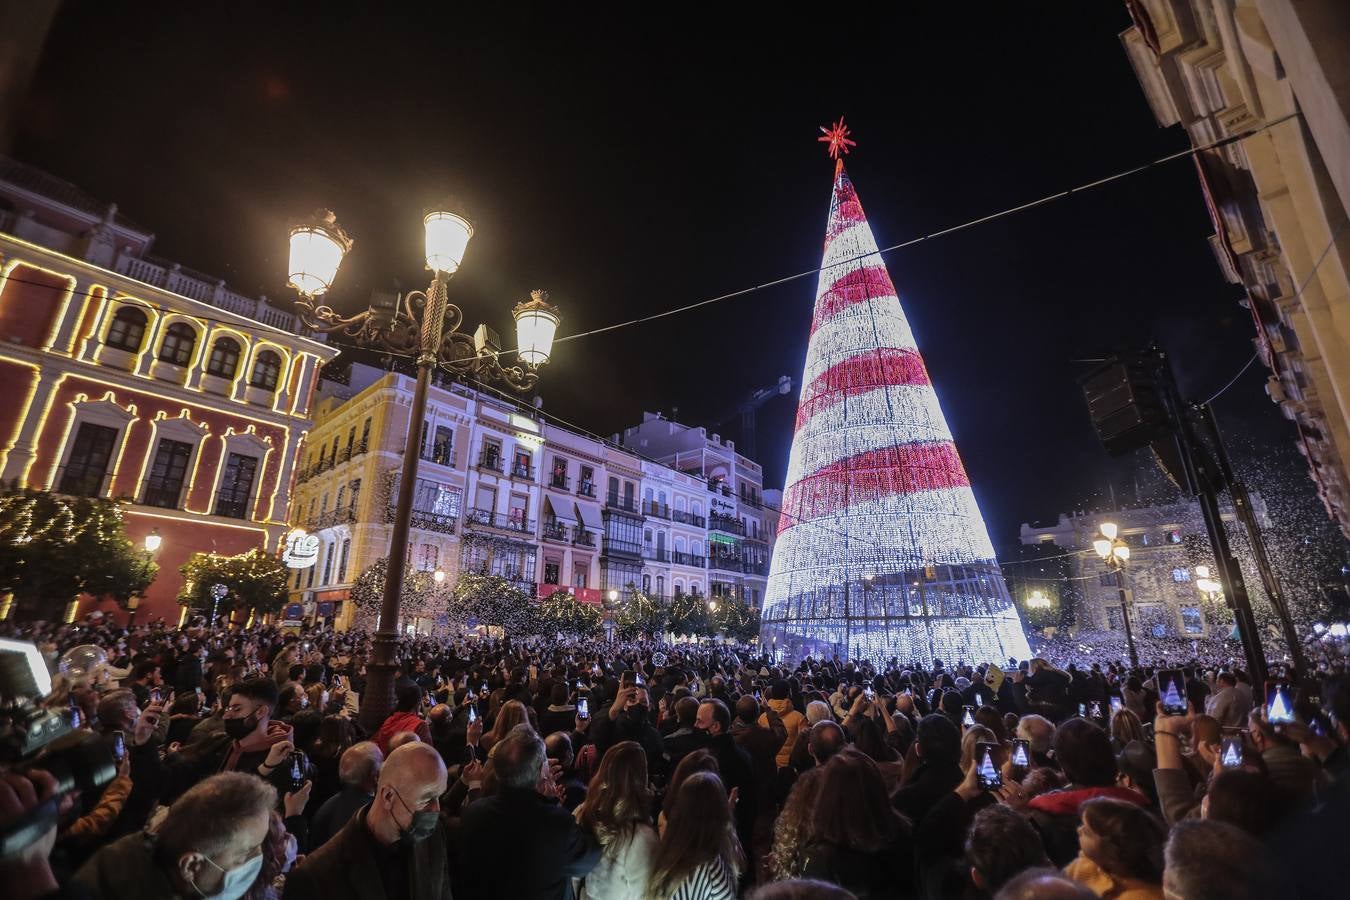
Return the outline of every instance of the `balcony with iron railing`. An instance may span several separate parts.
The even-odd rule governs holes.
[[[504,472],[504,463],[503,459],[499,454],[493,453],[481,453],[475,466],[481,470],[496,472],[500,474]]]
[[[671,553],[668,549],[648,546],[644,546],[642,554],[644,559],[657,562],[671,562]]]
[[[596,547],[596,534],[583,528],[574,529],[572,544],[577,547],[593,549]]]
[[[596,499],[596,489],[593,482],[583,481],[578,483],[577,492],[578,495],[588,497],[592,499]]]
[[[506,531],[518,534],[525,534],[533,537],[535,530],[535,521],[522,515],[496,513],[492,511],[474,508],[467,511],[464,518],[466,525],[491,528],[502,531]]]
[[[606,510],[617,510],[635,514],[639,514],[637,502],[635,499],[626,497],[616,494],[608,494],[605,501],[605,506]]]
[[[349,524],[356,520],[355,509],[351,507],[343,507],[324,511],[311,518],[307,525],[310,531],[314,531],[342,524]]]
[[[708,558],[708,565],[709,569],[738,573],[742,571],[742,562],[740,557],[729,554],[723,554],[713,553]]]
[[[669,520],[671,517],[671,510],[669,506],[652,501],[644,501],[642,505],[643,514],[647,516]]]
[[[455,534],[457,520],[456,516],[426,510],[414,509],[411,514],[410,524],[413,529],[428,531],[444,534]],[[396,510],[393,501],[386,507],[385,520],[389,524],[394,521]]]
[[[567,543],[569,540],[569,526],[561,521],[553,520],[545,520],[542,525],[541,532],[541,536],[543,540],[561,543]]]
[[[672,512],[673,520],[678,523],[691,525],[698,528],[706,528],[706,522],[705,517],[678,510]]]
[[[570,483],[570,479],[565,472],[554,471],[550,473],[548,484],[548,488],[564,491],[569,490]]]
[[[769,564],[765,562],[744,561],[742,565],[742,570],[745,574],[760,577],[767,577],[769,568]]]
[[[709,530],[744,536],[746,532],[745,524],[740,520],[715,513],[710,514],[708,526]]]
[[[533,466],[516,462],[512,464],[511,473],[511,478],[533,481],[534,477]]]
[[[457,451],[453,449],[439,448],[441,449],[433,448],[428,453],[421,455],[421,459],[435,464],[451,468],[457,467]]]
[[[757,509],[763,509],[762,499],[758,496],[747,493],[742,493],[738,496],[741,502]]]
[[[704,556],[677,551],[672,554],[672,560],[674,564],[702,568],[706,567],[707,560]]]

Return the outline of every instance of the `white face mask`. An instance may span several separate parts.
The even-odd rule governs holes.
[[[228,870],[223,869],[213,861],[203,855],[205,861],[223,873],[222,883],[216,893],[208,895],[202,892],[192,883],[193,889],[205,900],[236,900],[249,890],[262,868],[263,858],[260,853],[238,866]]]

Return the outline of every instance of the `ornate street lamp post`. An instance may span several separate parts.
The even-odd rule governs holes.
[[[288,283],[298,291],[297,312],[305,326],[315,331],[341,335],[360,347],[414,357],[418,370],[391,539],[383,602],[361,706],[361,725],[373,733],[393,708],[400,602],[419,455],[411,448],[417,422],[423,420],[432,371],[439,368],[456,375],[473,375],[484,380],[500,382],[517,391],[528,391],[538,382],[538,368],[547,363],[560,317],[545,291],[531,291],[531,299],[514,307],[520,365],[504,366],[500,359],[500,339],[492,329],[480,324],[472,336],[458,330],[464,318],[461,309],[447,300],[447,283],[460,266],[474,230],[466,218],[450,211],[433,211],[424,217],[426,266],[433,274],[427,291],[414,291],[391,303],[380,303],[354,316],[344,316],[316,300],[328,291],[352,242],[330,211],[320,210],[310,222],[291,229]]]
[[[1130,548],[1123,540],[1118,539],[1118,526],[1113,523],[1102,523],[1100,527],[1100,537],[1092,542],[1094,550],[1113,573],[1115,573],[1121,607],[1122,621],[1132,668],[1137,668],[1139,664],[1136,647],[1133,638],[1129,613],[1124,571],[1126,563],[1130,556]]]

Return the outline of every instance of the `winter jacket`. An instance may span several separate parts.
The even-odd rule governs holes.
[[[776,764],[780,769],[789,765],[792,751],[798,735],[805,725],[806,719],[804,715],[793,708],[790,699],[768,699],[765,704],[778,714],[787,730],[787,736],[778,750],[775,760]],[[760,715],[759,724],[765,727],[769,725],[767,715]]]
[[[84,864],[74,876],[74,882],[96,900],[120,900],[131,896],[141,900],[177,900],[179,895],[168,876],[154,861],[156,838],[152,835],[141,832],[128,835],[101,849]]]
[[[431,742],[430,729],[426,720],[414,712],[393,712],[384,721],[371,739],[386,756],[389,752],[388,747],[389,740],[396,734],[407,731],[416,733],[420,741],[427,743]]]
[[[165,780],[160,802],[168,806],[188,788],[218,772],[237,771],[258,774],[257,770],[265,761],[272,746],[283,741],[293,741],[293,731],[290,725],[280,721],[272,720],[263,734],[251,733],[241,741],[235,741],[223,732],[200,740],[185,750],[164,758]],[[280,793],[289,792],[289,773],[285,765],[275,768],[267,778]],[[133,779],[137,779],[133,762]]]
[[[601,838],[602,851],[600,860],[595,867],[585,878],[579,896],[584,900],[645,900],[647,885],[659,841],[654,829],[648,825],[639,825],[628,838],[621,839],[611,836]]]
[[[1065,866],[1077,856],[1079,851],[1077,834],[1081,806],[1090,799],[1105,797],[1132,803],[1146,808],[1149,804],[1148,798],[1136,791],[1112,786],[1092,787],[1071,787],[1036,796],[1027,805],[1027,812],[1033,825],[1041,835],[1048,857],[1057,866]]]

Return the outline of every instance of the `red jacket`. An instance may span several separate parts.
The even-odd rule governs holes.
[[[395,734],[406,731],[410,731],[416,733],[421,741],[430,742],[430,733],[428,724],[415,712],[397,712],[392,713],[387,717],[371,740],[380,748],[381,752],[387,755],[388,751],[388,742]]]

